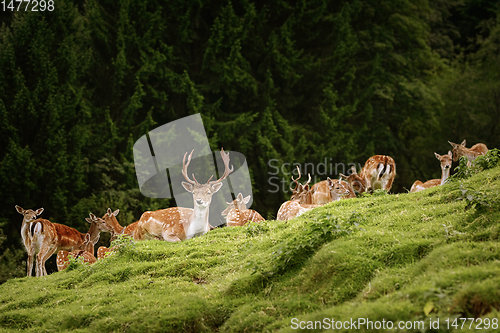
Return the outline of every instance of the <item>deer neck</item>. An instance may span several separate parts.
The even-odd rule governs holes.
[[[449,176],[450,174],[450,168],[447,169],[443,168],[442,167],[442,172],[441,183],[439,184],[443,185]]]
[[[92,253],[93,252],[93,248],[99,239],[100,235],[100,231],[95,223],[92,223],[89,230],[87,234],[84,234],[84,239],[87,246],[92,249]]]
[[[111,222],[110,224],[113,229],[113,231],[115,235],[120,235],[124,233],[125,227],[122,227],[119,223],[114,215],[113,215],[110,220]]]
[[[21,229],[21,234],[23,241],[23,242],[25,245],[25,247],[29,247],[30,242],[31,244],[31,239],[29,235],[30,231],[29,230],[31,224],[34,220],[27,222],[26,221],[24,218],[23,221]]]
[[[209,216],[209,206],[204,207],[195,204],[194,207],[193,212],[189,220],[189,224],[186,231],[186,237],[187,239],[204,234],[210,230],[208,218]]]

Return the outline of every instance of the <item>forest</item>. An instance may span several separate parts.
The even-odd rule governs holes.
[[[13,207],[44,208],[44,218],[82,230],[88,229],[85,219],[90,211],[100,216],[109,208],[119,209],[123,225],[136,221],[143,212],[175,205],[170,199],[153,199],[142,196],[137,183],[132,149],[135,141],[154,128],[189,115],[201,114],[212,151],[223,149],[241,152],[247,159],[253,187],[253,207],[266,218],[274,219],[281,203],[289,198],[290,191],[275,191],[269,175],[289,180],[294,163],[318,165],[325,162],[362,164],[373,154],[391,155],[397,163],[397,176],[391,192],[406,193],[415,179],[425,180],[440,177],[440,167],[433,153],[446,154],[451,148],[447,141],[459,143],[466,139],[469,147],[479,141],[494,149],[500,145],[500,1],[478,0],[387,0],[207,1],[55,0],[53,10],[38,11],[2,9],[0,16],[0,283],[26,274],[26,255],[20,236],[22,218]]]

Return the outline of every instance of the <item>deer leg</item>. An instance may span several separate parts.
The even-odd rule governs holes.
[[[37,276],[43,276],[47,275],[46,269],[45,267],[45,263],[55,251],[55,248],[50,247],[46,246],[42,246],[37,256]]]
[[[28,252],[27,265],[27,276],[30,277],[32,276],[32,272],[34,260],[34,253],[32,252]]]

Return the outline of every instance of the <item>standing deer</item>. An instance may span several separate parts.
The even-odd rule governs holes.
[[[96,259],[94,255],[88,251],[80,250],[69,252],[65,250],[60,250],[57,254],[56,262],[58,270],[59,271],[66,269],[69,264],[69,257],[70,255],[74,257],[75,258],[83,258],[83,262],[86,263],[92,264],[96,262]]]
[[[440,161],[441,165],[442,175],[441,179],[434,179],[427,181],[424,183],[418,180],[414,182],[410,190],[411,193],[421,191],[436,186],[443,185],[448,177],[449,177],[452,163],[452,152],[450,151],[445,155],[441,155],[434,153],[437,159]]]
[[[342,174],[340,174],[341,178],[346,181],[351,185],[354,190],[360,194],[365,192],[367,188],[366,187],[366,182],[363,177],[357,174],[356,168],[355,166],[351,166],[351,173],[348,177]]]
[[[108,225],[111,229],[111,240],[113,240],[119,235],[126,235],[131,236],[135,238],[135,231],[137,228],[139,221],[134,222],[125,227],[122,227],[117,220],[116,216],[119,214],[119,208],[113,212],[109,207],[107,211],[102,218]],[[114,249],[114,247],[110,248],[102,246],[97,249],[97,258],[100,259],[104,258],[108,252],[112,252]]]
[[[258,222],[266,220],[256,211],[251,209],[247,209],[246,206],[250,199],[250,195],[244,198],[243,197],[242,193],[239,193],[236,199],[229,203],[227,208],[220,214],[226,218],[226,222],[227,226],[243,226],[250,222]]]
[[[385,189],[388,193],[392,186],[394,179],[396,175],[396,165],[394,160],[392,157],[383,155],[374,155],[367,160],[359,175],[366,182],[366,191],[374,191],[378,189]]]
[[[159,210],[152,212],[150,211],[143,213],[139,221],[134,237],[139,240],[151,238],[164,240],[174,242],[192,238],[207,233],[211,228],[209,221],[209,208],[213,195],[223,186],[222,182],[235,168],[229,166],[229,153],[225,153],[221,148],[221,154],[225,167],[224,173],[217,181],[211,181],[213,174],[205,184],[200,184],[193,175],[193,181],[188,176],[187,170],[194,150],[190,154],[186,163],[187,151],[183,158],[183,165],[182,174],[187,182],[181,182],[185,190],[193,194],[194,209],[181,207],[175,207]]]
[[[21,230],[21,236],[25,247],[28,254],[27,265],[27,275],[28,277],[32,276],[32,270],[33,266],[34,254],[33,249],[31,245],[32,241],[32,235],[30,229],[32,222],[36,220],[38,216],[42,213],[44,209],[40,208],[35,211],[31,209],[25,210],[17,205],[15,207],[18,213],[23,214],[23,220]]]
[[[453,162],[457,162],[461,156],[466,156],[468,160],[467,165],[470,168],[472,161],[474,161],[477,157],[481,155],[485,155],[488,151],[488,149],[486,145],[482,143],[478,143],[474,145],[470,148],[466,148],[466,140],[464,140],[460,145],[452,142],[448,141],[453,148],[452,152],[453,154]]]
[[[78,250],[84,250],[94,254],[94,246],[97,242],[100,236],[100,231],[108,231],[112,230],[108,226],[105,221],[90,213],[90,218],[85,218],[91,225],[88,233],[81,233],[75,229],[67,226],[51,222],[45,219],[38,219],[32,222],[31,231],[32,229],[32,242],[31,244],[33,253],[37,253],[36,260],[36,276],[42,276],[47,275],[45,264],[46,260],[54,253],[59,250],[73,251]]]

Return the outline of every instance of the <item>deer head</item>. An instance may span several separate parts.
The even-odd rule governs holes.
[[[447,170],[451,168],[453,155],[451,151],[447,151],[449,152],[445,155],[440,155],[436,153],[434,153],[436,157],[441,163],[441,167],[443,170]]]
[[[332,201],[336,201],[341,199],[345,196],[349,195],[350,193],[349,189],[343,184],[341,178],[337,180],[333,180],[328,177],[327,176],[328,183],[332,198]]]
[[[466,140],[463,140],[463,141],[460,145],[449,141],[448,140],[449,144],[453,147],[452,154],[454,163],[455,162],[457,162],[459,158],[459,157],[463,155],[461,152],[462,152],[462,148],[465,148],[466,144]]]
[[[351,184],[352,188],[358,193],[362,193],[366,191],[366,183],[363,178],[360,177],[357,173],[355,166],[351,166],[351,174],[348,176],[341,174],[340,175],[341,178]]]
[[[31,209],[25,210],[19,206],[17,204],[15,207],[18,213],[22,214],[24,216],[23,221],[24,223],[28,223],[37,219],[37,216],[41,215],[41,214],[44,210],[44,208],[40,208],[35,211],[34,211]]]
[[[243,197],[242,193],[239,193],[236,199],[231,202],[225,202],[229,205],[228,206],[221,214],[223,216],[227,216],[229,212],[233,209],[244,210],[247,208],[246,205],[250,200],[251,196],[250,195],[244,198]]]
[[[182,174],[186,180],[186,182],[182,181],[182,186],[189,192],[193,194],[193,199],[195,207],[207,209],[211,202],[213,194],[220,190],[223,184],[222,182],[234,169],[233,167],[229,168],[229,153],[225,153],[223,149],[221,149],[221,154],[225,167],[224,173],[217,181],[211,181],[213,174],[206,183],[202,184],[198,182],[192,173],[192,179],[189,178],[187,171],[194,150],[192,150],[186,162],[187,151],[183,158],[183,165]]]

